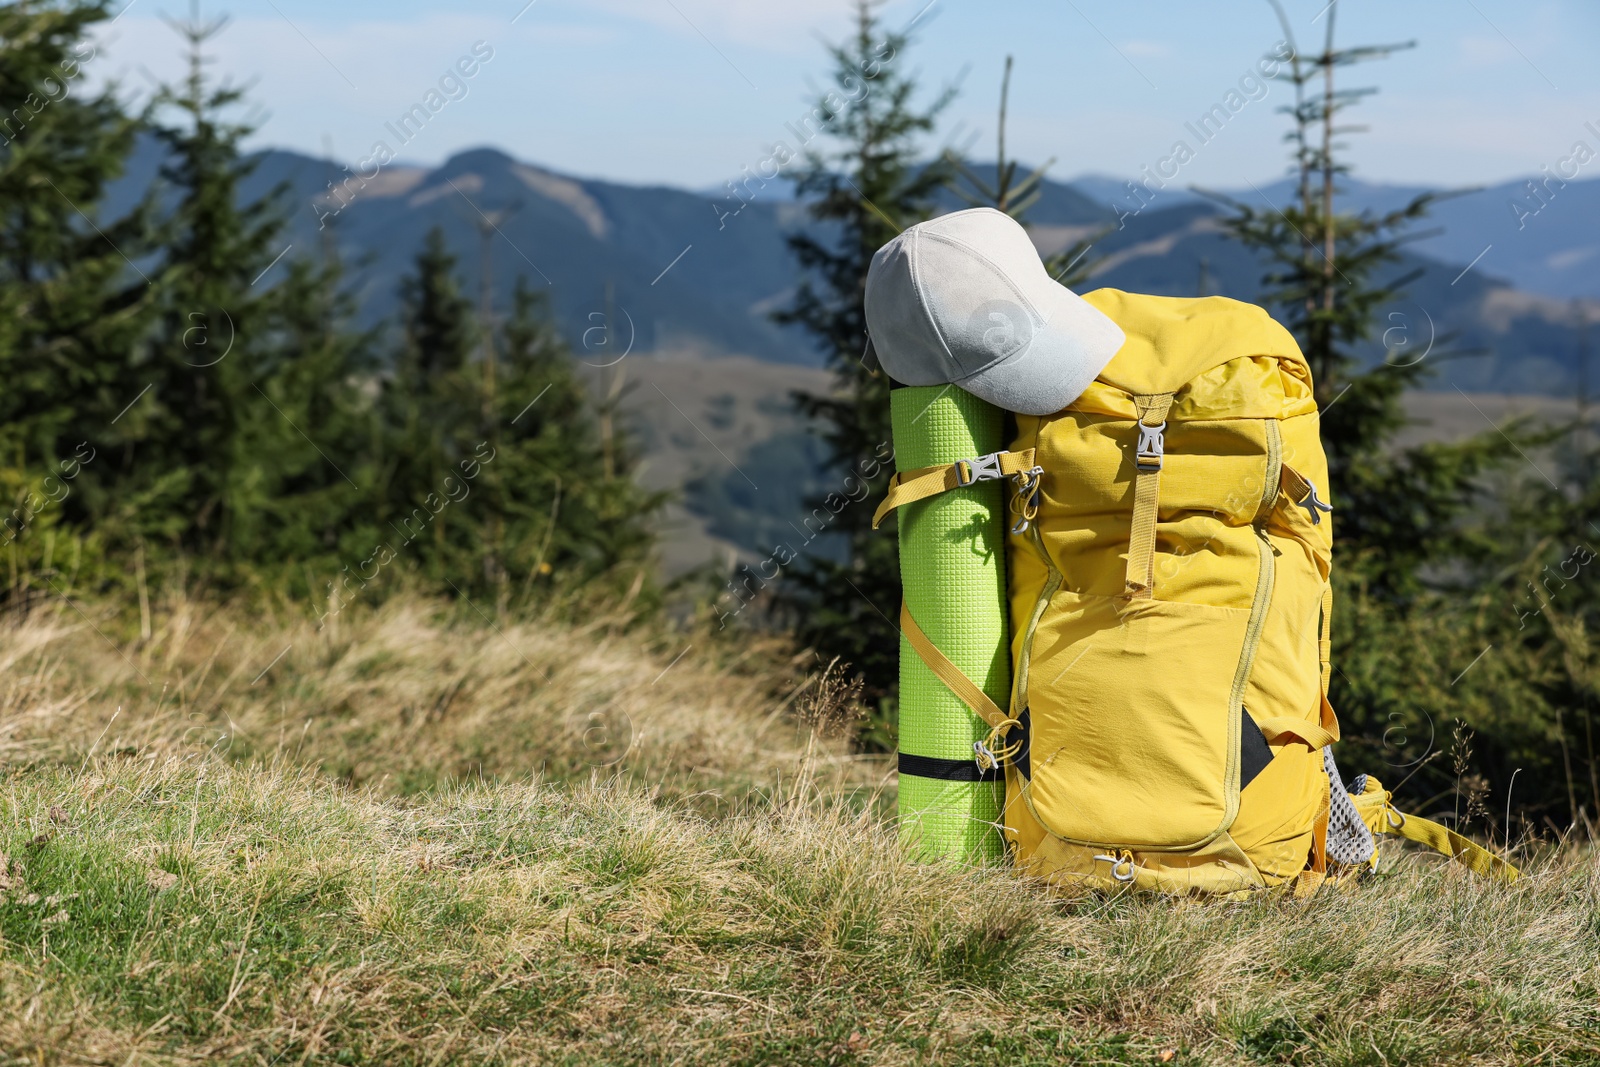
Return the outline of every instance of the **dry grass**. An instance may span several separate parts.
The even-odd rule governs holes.
[[[547,622],[498,622],[467,607],[402,596],[372,610],[349,610],[320,627],[301,611],[271,612],[178,599],[156,613],[148,639],[137,638],[136,620],[103,617],[59,599],[0,631],[0,668],[11,683],[0,698],[0,759],[80,759],[94,752],[183,754],[205,746],[234,761],[286,760],[314,767],[349,786],[376,784],[385,792],[407,795],[473,776],[526,776],[575,780],[625,763],[630,775],[671,795],[695,794],[705,802],[770,787],[794,762],[809,733],[787,712],[813,678],[788,646],[770,639],[732,648],[705,635],[630,631],[621,617],[602,616],[579,628]],[[882,780],[883,764],[852,759],[838,744],[817,760],[829,782]]]
[[[195,608],[187,624],[167,619],[131,658],[149,677],[171,680],[164,702],[99,638],[69,616],[33,618],[4,636],[0,657],[12,682],[0,718],[13,761],[0,789],[0,1063],[400,1063],[1015,1064],[1044,1063],[1600,1064],[1600,864],[1578,849],[1525,857],[1527,876],[1512,887],[1481,881],[1427,856],[1404,857],[1356,892],[1235,904],[1128,897],[1055,898],[1004,870],[923,866],[904,856],[874,805],[840,801],[862,771],[778,713],[788,672],[764,673],[687,656],[655,682],[683,645],[598,628],[584,635],[547,627],[483,628],[416,602],[393,605],[324,641],[286,624],[255,620],[248,641],[238,616]],[[538,739],[566,720],[570,698],[604,682],[642,723],[635,752],[604,780]],[[721,782],[729,801],[707,807],[655,787],[660,776]],[[419,794],[395,784],[432,760],[472,772]],[[500,733],[526,739],[475,770],[473,751]],[[574,782],[527,777],[538,764],[574,770]],[[283,639],[296,649],[252,687]],[[417,717],[453,688],[441,717]],[[96,745],[115,699],[125,710]]]

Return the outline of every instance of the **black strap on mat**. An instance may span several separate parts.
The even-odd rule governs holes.
[[[901,774],[933,779],[962,782],[999,781],[1003,779],[1003,768],[997,767],[981,772],[972,759],[960,760],[920,756],[902,752],[898,755],[898,769]]]

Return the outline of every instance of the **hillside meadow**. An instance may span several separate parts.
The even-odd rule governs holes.
[[[514,622],[413,595],[345,612],[321,629],[298,612],[174,599],[131,618],[55,598],[0,626],[0,1020],[0,1064],[372,1063],[725,1064],[1600,1064],[1600,865],[1590,849],[1529,841],[1517,851],[1526,877],[1508,887],[1388,845],[1382,873],[1349,892],[1238,903],[1053,893],[1004,871],[919,864],[899,847],[887,819],[895,788],[888,759],[852,753],[834,729],[850,696],[808,656],[775,640],[732,643],[601,615],[578,627],[552,618]]]

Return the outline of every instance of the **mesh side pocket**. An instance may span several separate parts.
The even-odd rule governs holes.
[[[1331,861],[1346,866],[1358,866],[1368,862],[1376,849],[1372,834],[1360,816],[1343,784],[1330,747],[1324,747],[1324,767],[1329,780],[1330,796],[1330,811],[1326,853]]]

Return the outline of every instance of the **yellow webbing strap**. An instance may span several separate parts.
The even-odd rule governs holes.
[[[1275,716],[1258,721],[1257,725],[1271,744],[1280,744],[1288,735],[1298,738],[1314,749],[1321,749],[1341,739],[1337,718],[1327,696],[1331,672],[1330,635],[1333,593],[1331,583],[1324,586],[1322,595],[1319,652],[1321,675],[1320,722],[1314,723],[1297,716]]]
[[[1324,587],[1322,598],[1319,643],[1319,655],[1321,674],[1321,688],[1325,699],[1327,695],[1331,679],[1331,622],[1333,606],[1333,588],[1330,580]]]
[[[1283,465],[1280,470],[1279,489],[1293,504],[1305,508],[1313,524],[1320,524],[1322,514],[1331,513],[1334,509],[1318,496],[1315,484],[1298,471],[1287,465]]]
[[[1282,491],[1286,493],[1291,501],[1296,504],[1300,504],[1312,490],[1311,483],[1292,467],[1286,464],[1280,468],[1280,484]]]
[[[1125,578],[1125,596],[1131,599],[1150,599],[1153,594],[1153,571],[1159,499],[1159,481],[1165,443],[1158,445],[1160,450],[1147,454],[1137,444],[1135,455],[1135,495]],[[1173,397],[1173,393],[1139,395],[1133,398],[1139,413],[1139,425],[1155,432],[1155,441],[1163,442],[1164,425]],[[1148,434],[1141,428],[1138,440],[1142,443]]]
[[[974,457],[949,464],[942,464],[897,473],[891,478],[886,495],[874,514],[872,526],[876,530],[889,512],[900,506],[983,480],[993,480],[994,474],[978,479],[976,462],[989,457]],[[1003,451],[991,454],[998,458],[998,477],[1013,476],[1034,468],[1035,449],[1027,449],[1020,452]]]
[[[1496,877],[1508,882],[1516,880],[1520,871],[1507,861],[1441,824],[1415,816],[1402,814],[1390,806],[1385,812],[1385,818],[1377,828],[1380,833],[1393,834],[1422,844],[1444,855],[1451,856],[1478,874]]]
[[[1332,729],[1295,716],[1275,716],[1257,721],[1256,724],[1270,744],[1280,744],[1290,735],[1303,741],[1313,749],[1319,750],[1337,741],[1339,736],[1336,726]]]
[[[1008,718],[994,702],[933,644],[911,615],[908,605],[903,602],[900,618],[902,630],[914,650],[929,668],[946,686],[950,691],[993,729],[997,730],[1009,722]]]
[[[1295,883],[1294,896],[1298,899],[1310,898],[1326,881],[1328,876],[1327,838],[1331,815],[1330,798],[1325,794],[1321,801],[1318,813],[1314,821],[1309,868],[1300,873]]]

